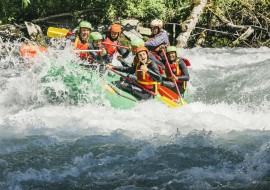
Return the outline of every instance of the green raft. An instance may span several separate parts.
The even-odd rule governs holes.
[[[54,97],[59,96],[60,93],[62,97],[70,99],[76,102],[82,102],[89,103],[94,102],[105,106],[104,97],[109,102],[112,107],[116,108],[125,109],[129,109],[133,107],[140,102],[136,97],[118,88],[115,84],[115,82],[120,81],[120,76],[116,74],[109,70],[106,71],[107,74],[102,75],[95,69],[88,68],[71,63],[66,64],[65,67],[57,67],[52,61],[52,66],[48,72],[47,75],[42,78],[41,82],[46,83],[45,94],[49,96]],[[188,88],[182,96],[184,101],[188,103],[192,102],[194,98],[189,92]],[[65,90],[60,92],[56,91],[54,87],[49,85],[56,82],[59,82],[65,85]],[[166,102],[164,102],[159,98],[155,97],[155,99],[166,104]],[[126,76],[126,74],[122,73],[122,74]]]

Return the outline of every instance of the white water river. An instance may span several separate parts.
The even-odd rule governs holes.
[[[11,43],[12,55],[1,58],[0,71],[0,189],[183,189],[268,189],[270,185],[270,95],[269,91],[270,81],[270,48],[253,49],[249,48],[229,49],[230,48],[212,49],[202,48],[179,50],[179,55],[189,59],[192,65],[189,69],[190,76],[189,89],[195,97],[195,101],[180,108],[171,109],[160,103],[152,100],[140,104],[129,110],[120,110],[112,108],[104,99],[106,106],[58,101],[51,101],[43,93],[44,84],[39,80],[45,75],[46,68],[43,72],[35,72],[34,68],[27,69],[19,56],[17,44]],[[68,52],[59,55],[57,59],[59,65],[63,64],[74,57]],[[51,57],[43,55],[39,59],[33,60],[34,64],[48,66]],[[63,89],[64,85],[59,82],[52,84],[56,88]]]

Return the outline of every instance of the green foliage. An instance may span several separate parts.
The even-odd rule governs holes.
[[[180,12],[176,10],[180,7],[186,6],[192,3],[192,0],[124,0],[126,1],[120,0],[11,0],[1,0],[0,5],[0,17],[3,24],[15,22],[19,23],[21,21],[31,21],[31,19],[35,19],[44,17],[49,16],[54,14],[67,13],[73,13],[74,18],[78,17],[78,11],[88,8],[95,9],[101,9],[99,21],[100,22],[111,20],[117,20],[122,18],[120,17],[128,17],[139,18],[147,22],[155,18],[158,18],[163,20],[176,19],[176,20],[181,17]]]

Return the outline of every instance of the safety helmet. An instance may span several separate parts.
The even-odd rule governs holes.
[[[158,26],[160,28],[164,27],[163,26],[163,22],[161,20],[157,19],[156,19],[152,21],[150,25],[150,27]]]
[[[110,29],[111,32],[118,32],[120,35],[121,31],[121,26],[117,24],[113,24]]]
[[[138,58],[137,53],[144,51],[148,52],[147,53],[148,58],[149,56],[149,52],[147,48],[143,46],[138,47],[135,51],[135,54]]]
[[[98,32],[91,32],[90,34],[90,38],[89,41],[92,45],[93,43],[93,41],[96,40],[102,40],[103,39],[101,34]]]
[[[80,31],[81,27],[87,28],[91,30],[92,29],[92,25],[88,22],[87,21],[83,21],[79,24],[78,33],[82,32],[81,31],[81,29]]]
[[[177,50],[178,49],[174,46],[170,46],[166,48],[166,53],[171,52],[175,52],[176,54],[176,58],[178,56],[177,53],[178,55]]]
[[[133,46],[138,46],[136,47],[144,46],[145,45],[144,41],[140,38],[136,38],[134,39],[133,39],[130,41],[130,45]]]

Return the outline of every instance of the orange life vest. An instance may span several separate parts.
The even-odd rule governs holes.
[[[136,71],[135,74],[137,77],[137,82],[143,86],[144,87],[148,89],[153,89],[155,84],[155,93],[157,93],[157,89],[159,88],[160,84],[160,83],[153,80],[152,78],[147,72],[139,71],[137,70],[140,70],[140,62],[138,62],[136,67]],[[148,62],[146,64],[147,67],[152,61],[152,60]]]
[[[88,50],[88,40],[86,44],[82,43],[79,39],[79,35],[77,34],[74,45],[74,49],[81,50]],[[90,53],[88,56],[87,52],[81,52],[76,54],[82,59],[86,60],[86,59],[90,61],[91,59]]]
[[[113,54],[118,52],[118,51],[117,47],[110,45],[104,45],[106,48],[111,57],[113,57]],[[118,44],[116,42],[112,42],[108,36],[103,42],[116,45]]]
[[[132,66],[133,65],[134,66],[135,65],[139,62],[138,58],[135,56],[133,60]],[[160,74],[163,75],[164,73],[163,69],[162,68],[158,63],[157,65],[159,69]]]
[[[45,47],[30,45],[23,45],[25,46],[20,46],[21,57],[26,58],[25,61],[27,67],[30,68],[31,68],[31,67],[34,63],[34,61],[29,59],[30,58],[35,58],[39,56],[39,52],[45,52],[46,54],[47,50]]]
[[[178,58],[174,63],[170,64],[171,69],[173,74],[176,76],[183,76],[180,69],[179,70],[179,66],[178,62],[182,59]],[[168,64],[166,64],[165,67],[165,72],[167,77],[171,82],[172,80],[172,76],[170,72],[170,70],[168,66]],[[185,62],[186,66],[191,66],[190,62],[186,59],[181,57]],[[183,83],[183,81],[176,80],[177,83]]]

